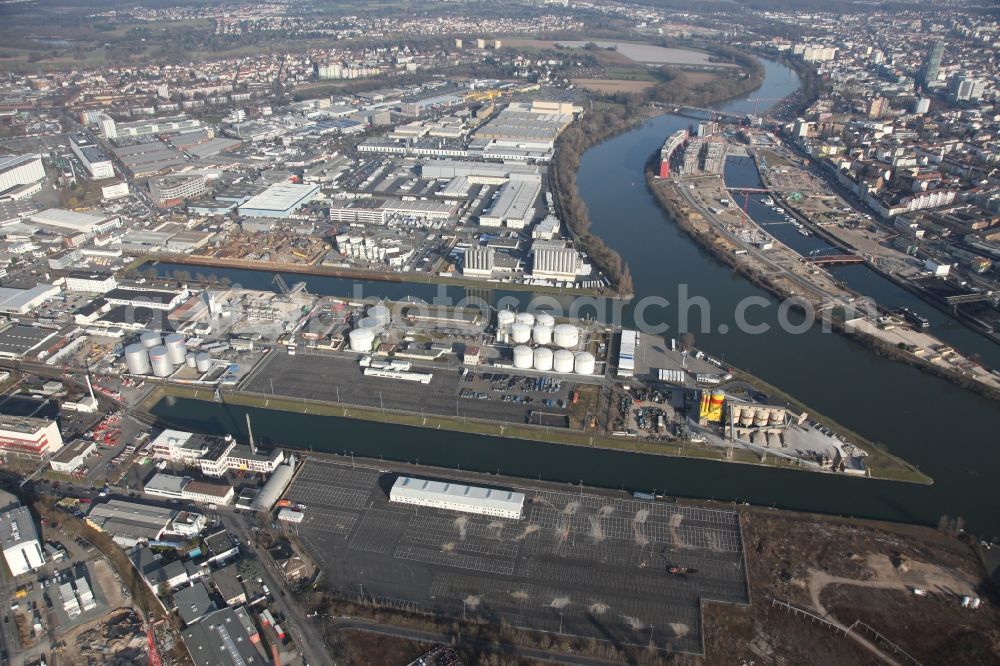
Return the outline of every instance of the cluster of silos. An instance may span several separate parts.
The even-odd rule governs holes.
[[[125,360],[130,374],[152,374],[157,377],[169,377],[177,367],[186,364],[191,365],[185,339],[182,335],[175,333],[168,334],[165,338],[155,331],[147,331],[140,334],[139,343],[128,345],[125,349]],[[200,370],[205,365],[204,372],[211,366],[210,357],[203,353],[198,355],[208,357],[206,363],[198,363],[198,358],[194,359],[194,366]]]
[[[355,327],[348,335],[349,347],[351,351],[362,352],[369,352],[373,349],[377,335],[386,329],[391,323],[391,312],[388,307],[378,304],[368,308],[366,315],[357,321]]]
[[[514,367],[518,369],[531,369],[564,373],[593,374],[597,365],[593,354],[586,352],[575,353],[570,350],[579,346],[580,340],[580,329],[570,324],[555,324],[555,318],[549,314],[515,313],[511,311],[504,310],[497,312],[497,341],[514,344]],[[553,351],[552,345],[558,348]]]
[[[733,418],[736,426],[745,427],[778,427],[785,424],[785,410],[781,408],[765,407],[760,407],[751,405],[733,406]]]

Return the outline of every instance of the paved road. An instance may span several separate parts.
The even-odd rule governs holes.
[[[325,642],[318,624],[307,619],[300,606],[289,602],[289,598],[284,591],[286,587],[283,576],[277,571],[273,562],[264,550],[256,548],[250,529],[254,524],[254,518],[231,512],[225,512],[222,523],[236,536],[240,538],[241,544],[250,544],[244,547],[253,551],[261,565],[259,569],[261,577],[272,593],[275,605],[287,619],[283,624],[309,666],[335,665],[325,649]]]

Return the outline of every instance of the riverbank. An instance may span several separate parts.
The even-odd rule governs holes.
[[[592,289],[588,288],[570,289],[555,286],[478,280],[410,272],[404,273],[391,273],[344,268],[256,261],[248,265],[247,261],[184,255],[164,254],[142,256],[121,270],[121,274],[151,278],[159,277],[153,264],[160,263],[184,265],[192,268],[271,271],[278,273],[402,284],[429,284],[460,287],[468,289],[500,289],[511,291],[580,296],[588,296],[627,300],[631,295],[622,296],[613,289]],[[210,275],[199,279],[198,272],[178,275],[178,270],[171,277],[181,282],[199,282],[211,284]]]
[[[749,261],[736,254],[733,247],[728,247],[710,222],[699,223],[693,216],[703,217],[697,213],[683,199],[683,194],[677,186],[671,182],[657,179],[652,169],[647,167],[645,176],[647,186],[657,202],[678,227],[721,262],[739,272],[754,284],[780,299],[801,298],[802,294],[798,293],[786,283],[773,279],[761,271],[755,270]],[[883,357],[910,365],[928,373],[947,380],[964,389],[969,390],[992,400],[1000,400],[1000,389],[915,355],[899,345],[892,345],[869,333],[857,329],[860,324],[847,322],[835,310],[828,319],[831,329]],[[818,310],[822,304],[813,301],[812,306]]]
[[[770,456],[763,460],[749,450],[736,448],[732,451],[695,443],[676,441],[661,443],[646,441],[632,437],[619,437],[572,429],[499,423],[474,419],[422,414],[353,406],[318,400],[293,398],[227,390],[218,394],[224,404],[252,408],[393,424],[430,430],[445,430],[467,434],[523,440],[578,447],[595,448],[621,452],[718,461],[754,466],[807,471],[832,476],[844,476],[834,472],[817,470],[777,456]],[[932,480],[910,464],[848,430],[831,419],[819,417],[869,453],[866,463],[869,478],[930,485]],[[163,399],[183,398],[207,402],[216,402],[215,389],[208,387],[195,387],[164,383],[152,391],[136,408],[155,419],[155,406]],[[782,397],[802,411],[815,412],[749,374],[741,373],[741,378]]]

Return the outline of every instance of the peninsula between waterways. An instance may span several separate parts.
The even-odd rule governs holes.
[[[985,434],[1000,429],[1000,412],[994,404],[911,368],[880,358],[840,337],[813,330],[794,336],[779,331],[757,336],[742,335],[732,326],[727,334],[699,335],[698,346],[753,373],[850,428],[886,445],[892,453],[911,459],[936,480],[933,486],[822,474],[803,474],[796,470],[662,456],[585,446],[569,447],[548,443],[305,413],[308,406],[289,405],[287,410],[214,402],[208,397],[165,396],[150,409],[163,423],[199,431],[245,437],[245,414],[252,414],[255,437],[275,445],[419,463],[614,488],[653,490],[671,495],[742,502],[823,513],[932,524],[943,514],[964,517],[970,529],[1000,531],[1000,504],[983,470],[998,468],[1000,456]],[[594,234],[608,239],[633,271],[638,299],[648,293],[665,294],[681,283],[710,297],[722,323],[730,322],[735,300],[749,295],[768,296],[702,251],[667,218],[646,189],[642,172],[650,152],[672,131],[687,126],[691,120],[665,114],[588,149],[581,161],[577,182],[590,214]],[[798,79],[790,69],[764,60],[767,76],[759,95],[776,99],[797,89]],[[751,111],[753,103],[740,100],[727,105],[731,111]],[[776,325],[772,307],[764,323]],[[954,330],[934,323],[939,334]]]

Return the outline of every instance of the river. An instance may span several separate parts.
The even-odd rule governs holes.
[[[780,330],[777,301],[696,246],[661,210],[645,186],[643,167],[668,134],[691,123],[690,119],[662,115],[592,148],[583,156],[578,181],[596,232],[618,251],[631,269],[637,293],[633,309],[649,296],[661,296],[676,304],[679,285],[686,285],[691,295],[704,296],[710,305],[710,332],[698,332],[696,345],[759,376],[918,466],[936,480],[931,487],[743,465],[581,448],[256,409],[251,411],[255,436],[284,446],[404,460],[436,465],[616,488],[656,490],[672,495],[745,501],[766,506],[932,524],[943,514],[963,517],[971,528],[989,535],[1000,533],[1000,502],[989,470],[1000,470],[1000,453],[993,433],[1000,432],[1000,406],[917,370],[879,357],[842,337],[811,327],[797,335]],[[188,400],[164,399],[153,410],[167,424],[207,432],[244,434],[244,408]],[[799,83],[791,69],[765,60],[766,80],[754,97],[780,98],[794,91]],[[734,314],[738,302],[752,295],[764,304],[746,318],[772,327],[765,335],[739,332]],[[426,285],[381,284],[367,284],[372,293],[397,298],[408,293],[427,299]],[[676,335],[679,314],[676,307],[646,309],[646,323],[663,322]],[[270,288],[270,273],[238,280],[248,286]],[[754,103],[741,99],[720,106],[729,111],[752,112]],[[352,285],[336,283],[336,291],[326,292],[310,277],[310,292],[347,294]],[[993,345],[974,333],[962,350],[977,351],[971,344]],[[931,329],[943,337],[950,325],[935,318]],[[237,280],[244,272],[210,271]],[[930,306],[917,310],[931,318]]]

